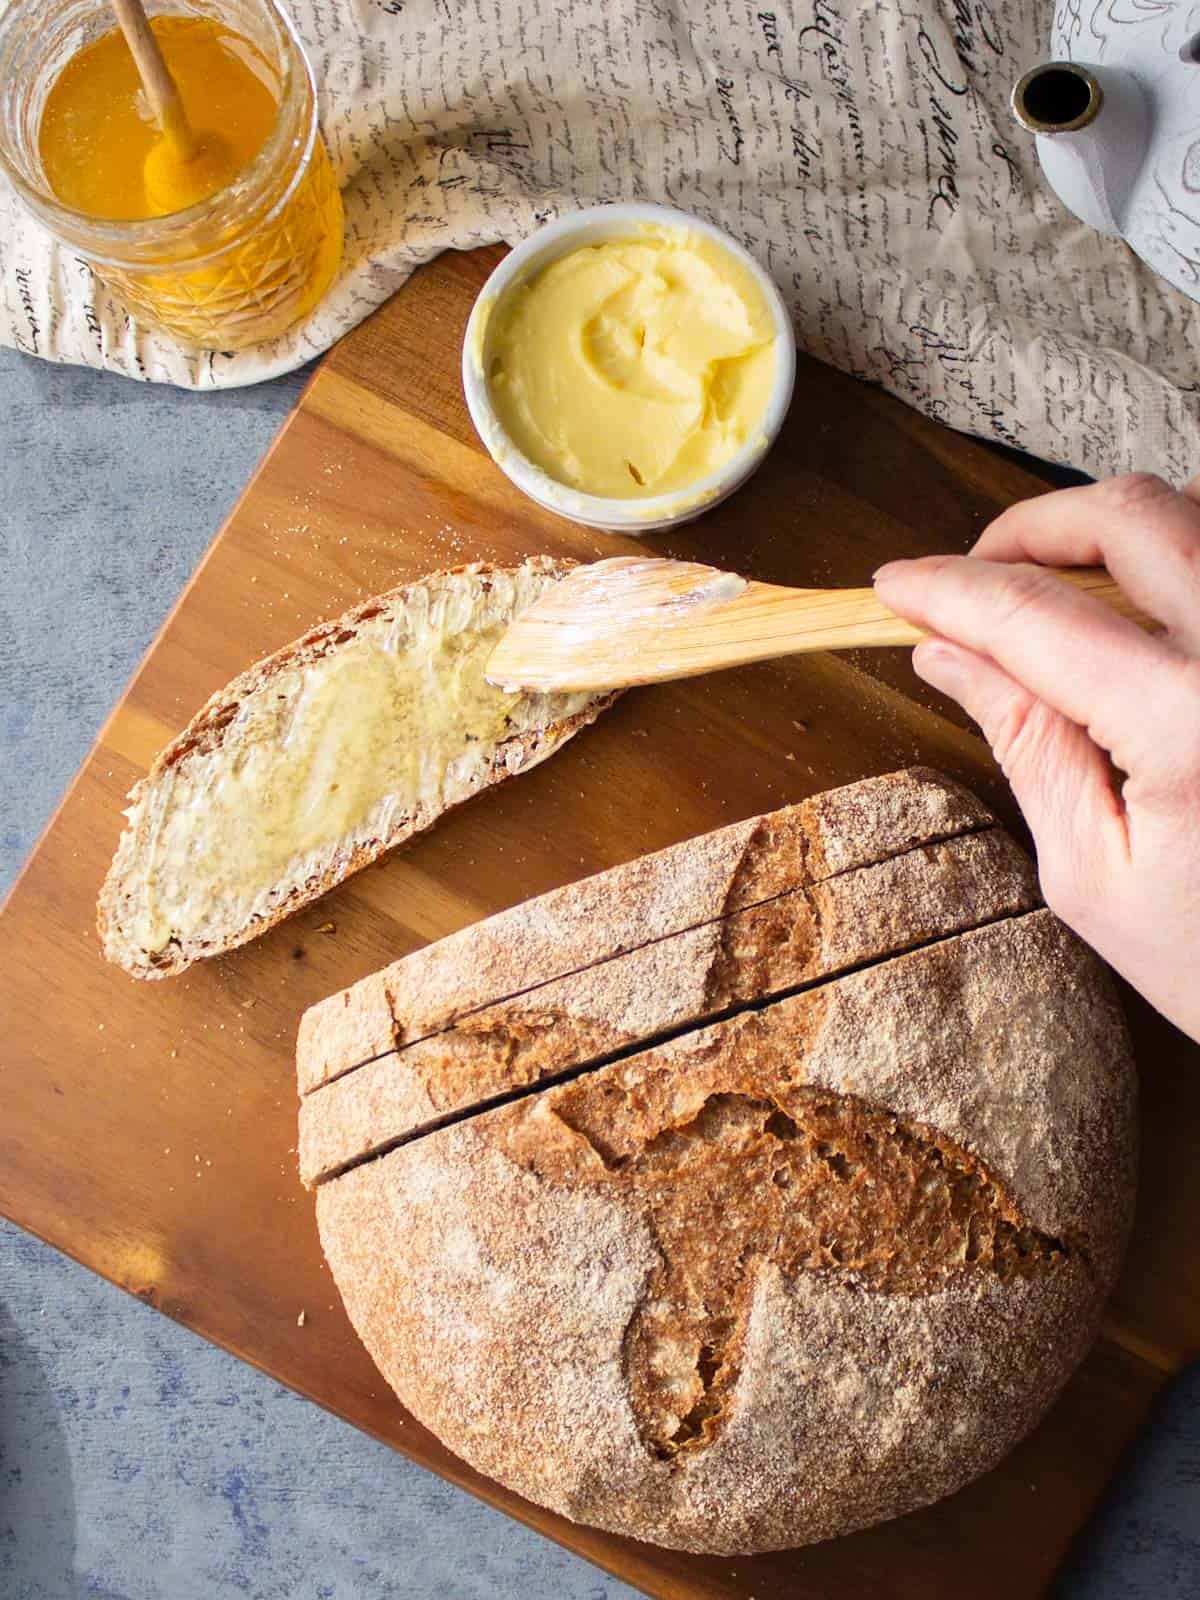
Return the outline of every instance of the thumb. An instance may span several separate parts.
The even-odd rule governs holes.
[[[1082,728],[1041,701],[988,658],[948,641],[933,637],[916,646],[912,663],[920,678],[957,701],[980,726],[1014,792],[1036,842],[1041,886],[1048,905],[1077,931],[1084,934],[1090,911],[1103,902],[1103,884],[1109,877],[1114,853],[1127,851],[1125,816],[1107,756]]]

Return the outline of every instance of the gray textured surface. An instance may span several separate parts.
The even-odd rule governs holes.
[[[13,1229],[0,1223],[0,1600],[234,1600],[424,1600],[519,1596],[521,1600],[616,1600],[633,1592],[370,1441]],[[133,667],[304,381],[298,375],[252,390],[202,397],[155,389],[81,370],[49,367],[0,350],[0,889],[7,886]],[[1182,1600],[1200,1593],[1200,1382],[1193,1382],[1164,1442],[1107,1509],[1103,1543],[1075,1570],[1070,1600]]]

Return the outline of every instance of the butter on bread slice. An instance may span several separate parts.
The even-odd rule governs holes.
[[[484,681],[485,660],[508,623],[562,576],[571,564],[536,557],[513,569],[476,565],[436,574],[373,598],[252,667],[212,697],[131,792],[128,822],[99,898],[98,924],[104,955],[138,978],[162,978],[248,941],[329,890],[479,791],[542,761],[611,702],[612,696],[520,694],[496,689]]]

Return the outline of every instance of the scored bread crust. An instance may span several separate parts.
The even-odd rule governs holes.
[[[754,817],[613,868],[513,907],[411,954],[308,1009],[300,1022],[296,1068],[301,1095],[389,1051],[414,1045],[471,1012],[792,890],[876,863],[909,850],[988,826],[995,818],[972,793],[932,769],[913,768],[824,792],[776,812]]]
[[[1030,859],[1001,830],[993,828],[916,849],[877,864],[839,874],[609,960],[461,1018],[455,1026],[344,1074],[301,1100],[299,1153],[301,1178],[309,1186],[382,1148],[419,1133],[442,1118],[668,1031],[922,943],[1034,908],[1040,899]]]
[[[482,616],[497,620],[489,598],[498,580],[509,580],[514,591],[521,585],[555,581],[576,563],[535,556],[513,569],[480,562],[433,575],[373,597],[253,665],[212,696],[182,732],[158,754],[147,776],[130,790],[129,824],[124,831],[98,899],[97,926],[104,955],[137,978],[154,979],[177,974],[197,960],[227,952],[262,934],[438,820],[441,815],[483,790],[543,761],[611,704],[616,695],[536,698],[574,708],[541,726],[519,731],[497,743],[481,768],[444,785],[438,799],[392,818],[378,836],[354,844],[344,838],[309,854],[302,877],[289,876],[259,897],[265,903],[240,924],[188,939],[172,938],[163,949],[145,949],[130,928],[138,909],[137,867],[147,856],[154,829],[153,800],[163,779],[191,756],[221,749],[242,701],[287,670],[307,667],[355,638],[357,628],[383,617],[402,623],[417,605],[427,614],[467,584],[477,592],[472,603]]]
[[[1038,911],[942,942],[689,1034],[520,1101],[429,1134],[323,1184],[316,1193],[321,1240],[353,1324],[401,1401],[454,1452],[513,1490],[576,1520],[677,1548],[727,1553],[785,1547],[843,1533],[932,1501],[986,1470],[1038,1420],[1092,1339],[1129,1230],[1135,1165],[1134,1082],[1123,1018],[1100,962],[1047,911]],[[653,1299],[666,1263],[685,1286],[713,1250],[735,1257],[756,1193],[736,1166],[714,1223],[666,1243],[633,1176],[648,1159],[663,1161],[661,1192],[689,1181],[681,1159],[705,1138],[704,1112],[746,1102],[802,1124],[811,1095],[825,1092],[871,1109],[888,1137],[922,1139],[931,1183],[943,1165],[1015,1227],[1035,1230],[1026,1269],[1005,1275],[967,1253],[938,1278],[895,1294],[838,1263],[835,1238],[819,1269],[784,1273],[768,1245],[748,1256],[735,1328],[719,1330],[719,1349],[736,1353],[736,1369],[697,1442],[666,1456],[647,1445],[631,1375],[631,1329],[660,1312]],[[715,1353],[664,1331],[651,1366],[668,1386],[684,1368],[700,1383]]]

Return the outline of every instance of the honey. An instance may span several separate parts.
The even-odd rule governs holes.
[[[247,40],[206,17],[156,16],[150,24],[179,93],[199,151],[186,161],[175,142],[160,132],[146,106],[134,60],[121,33],[115,29],[92,42],[71,58],[49,92],[40,125],[39,142],[44,171],[53,191],[64,204],[97,218],[132,221],[165,215],[209,198],[234,179],[260,151],[278,115],[278,93],[269,64]]]
[[[309,313],[328,288],[341,257],[343,220],[340,194],[317,125],[312,78],[290,23],[274,0],[219,0],[194,13],[180,0],[180,11],[152,16],[150,24],[179,93],[192,138],[187,146],[159,129],[147,104],[133,57],[104,5],[93,10],[91,27],[73,34],[67,49],[38,53],[27,45],[19,65],[43,78],[35,145],[15,174],[24,197],[60,237],[75,245],[142,323],[160,328],[184,344],[229,351],[272,338]],[[14,10],[29,10],[35,37],[34,7],[15,0]]]

